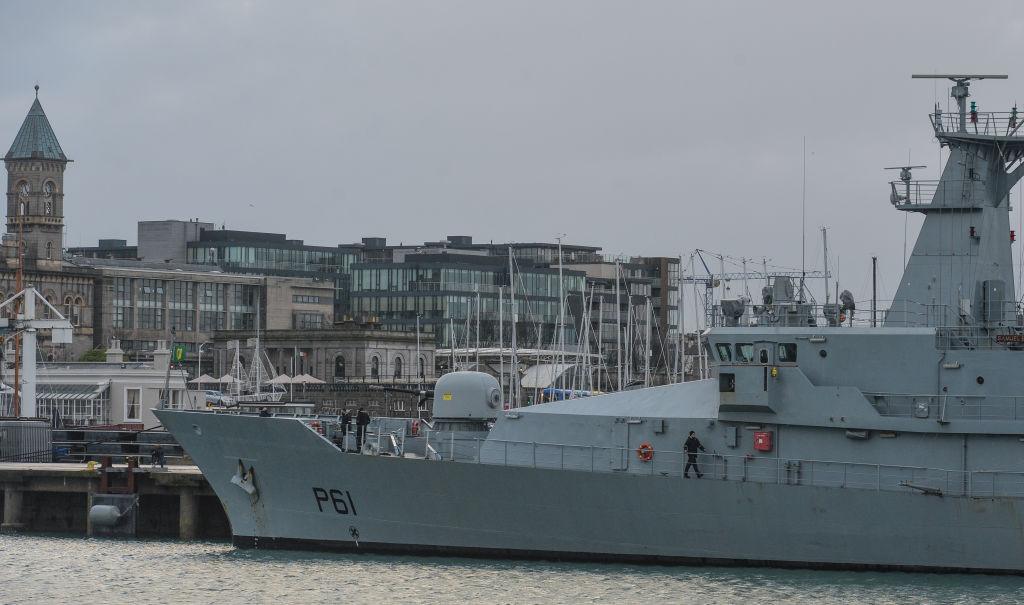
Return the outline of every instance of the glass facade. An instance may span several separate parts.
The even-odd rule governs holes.
[[[304,245],[300,240],[289,240],[282,234],[219,230],[202,233],[201,240],[187,243],[187,259],[188,263],[214,265],[225,270],[240,273],[321,278],[334,284],[334,298],[335,316],[339,317],[349,312],[350,273],[352,265],[360,261],[362,257],[362,251],[360,247],[343,246],[333,247]],[[244,325],[247,320],[243,317],[227,319],[232,327]],[[220,320],[209,314],[205,321],[211,325]]]
[[[482,348],[499,346],[500,314],[504,314],[506,347],[509,343],[512,313],[507,262],[493,257],[471,263],[460,263],[457,255],[431,255],[431,260],[410,258],[404,263],[362,263],[352,266],[351,310],[356,316],[378,322],[385,329],[414,331],[418,315],[422,334],[433,337],[437,347],[474,347],[478,338]],[[517,346],[549,348],[555,343],[559,310],[559,285],[557,269],[520,267],[516,274],[516,311],[518,315]],[[584,290],[583,272],[564,270],[562,290],[567,298]],[[576,338],[575,322],[567,311],[565,342],[574,343]],[[499,313],[499,297],[503,302],[503,309]]]
[[[254,329],[257,302],[261,294],[260,285],[248,284],[193,281],[186,279],[163,279],[132,277],[113,277],[112,327],[122,332],[120,336],[127,347],[144,349],[151,341],[133,340],[128,332],[140,330],[168,333],[172,329],[180,335],[197,332],[210,332],[230,327],[234,329]]]

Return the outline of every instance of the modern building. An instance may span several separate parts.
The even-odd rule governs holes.
[[[675,362],[679,339],[678,279],[679,259],[670,257],[635,258],[570,264],[564,266],[585,272],[587,283],[586,301],[581,298],[570,300],[570,308],[589,309],[588,341],[592,351],[602,354],[603,365],[595,370],[599,387],[604,390],[618,388],[620,374],[623,386],[634,384],[662,384],[669,381],[676,369]],[[574,314],[580,318],[588,315],[584,310]],[[649,352],[649,361],[644,361]]]
[[[134,260],[138,258],[138,246],[128,245],[127,240],[121,239],[100,239],[97,246],[88,246],[70,247],[65,250],[65,255],[73,257],[93,258],[100,259],[121,259]]]
[[[584,272],[572,269],[560,271],[545,264],[521,259],[513,247],[513,269],[510,273],[508,249],[505,245],[503,257],[498,255],[502,248],[457,248],[444,250],[412,251],[396,248],[392,250],[394,260],[357,263],[352,266],[352,313],[356,318],[380,324],[386,330],[413,331],[417,328],[439,348],[493,347],[510,346],[512,330],[512,275],[515,275],[515,301],[517,346],[551,349],[559,345],[560,297],[579,295],[584,291]],[[577,334],[573,318],[566,313],[563,317],[565,329],[561,342],[575,348]]]

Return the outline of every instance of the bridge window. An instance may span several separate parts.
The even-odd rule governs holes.
[[[735,392],[735,374],[731,373],[719,373],[719,392]]]
[[[735,345],[736,358],[737,362],[748,363],[753,362],[754,358],[753,344],[749,343],[739,343]]]
[[[778,343],[778,362],[784,362],[795,363],[797,360],[797,347],[795,343]]]
[[[716,345],[716,347],[720,361],[725,362],[731,362],[732,358],[731,357],[730,344],[720,343]]]

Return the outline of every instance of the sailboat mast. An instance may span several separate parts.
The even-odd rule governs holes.
[[[623,376],[622,369],[622,335],[621,314],[620,291],[620,264],[616,261],[615,282],[615,307],[616,329],[616,343],[617,377],[616,390],[622,390],[622,382]]]
[[[511,245],[508,247],[509,265],[510,287],[510,312],[511,318],[510,365],[509,390],[509,403],[510,407],[518,407],[517,395],[518,371],[517,348],[517,331],[518,315],[515,302],[515,279],[513,249]]]

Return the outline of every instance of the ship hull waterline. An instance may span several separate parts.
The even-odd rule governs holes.
[[[179,411],[155,411],[199,466],[223,504],[232,526],[233,541],[238,547],[667,564],[698,564],[880,570],[1006,573],[1024,574],[1024,502],[1014,498],[975,498],[857,489],[652,476],[626,472],[588,472],[345,454],[297,420]],[[241,469],[250,472],[251,493],[232,482]]]

